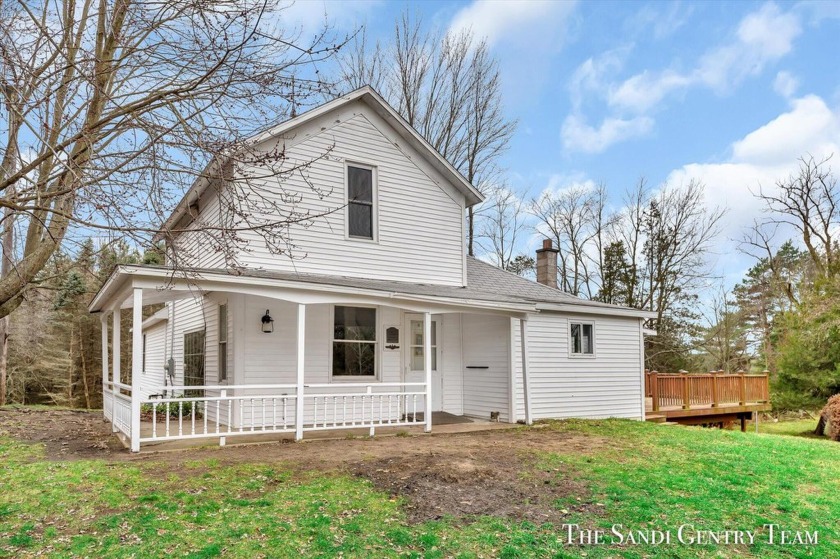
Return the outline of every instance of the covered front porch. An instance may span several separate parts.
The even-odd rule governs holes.
[[[115,273],[93,302],[102,319],[104,416],[128,442],[132,451],[176,441],[196,443],[271,440],[331,435],[341,432],[364,436],[408,430],[430,432],[437,419],[461,417],[474,426],[530,421],[526,309],[511,303],[503,305],[367,290],[334,288],[306,282],[251,281],[226,275],[199,274],[181,277],[146,266]],[[121,309],[131,309],[131,371],[120,371]],[[159,310],[144,319],[143,308],[154,304]]]

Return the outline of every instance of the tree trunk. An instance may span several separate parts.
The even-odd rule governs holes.
[[[83,340],[81,334],[79,337],[79,352],[81,364],[81,370],[84,394],[86,409],[91,409],[90,393],[87,375],[87,370]]]

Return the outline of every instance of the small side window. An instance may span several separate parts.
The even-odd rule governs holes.
[[[571,322],[570,326],[571,355],[594,355],[594,328],[592,323]]]

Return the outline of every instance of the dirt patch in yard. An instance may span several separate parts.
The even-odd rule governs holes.
[[[26,442],[43,443],[48,460],[102,459],[111,462],[128,462],[150,465],[149,476],[200,475],[220,466],[242,464],[271,464],[308,475],[315,471],[352,475],[369,480],[377,489],[405,499],[408,519],[414,523],[449,516],[467,520],[479,514],[536,522],[560,522],[571,512],[592,509],[598,506],[586,485],[560,470],[540,467],[540,453],[587,454],[617,443],[605,438],[562,432],[541,426],[454,434],[395,436],[366,439],[313,440],[301,443],[279,442],[264,444],[198,448],[180,451],[133,454],[125,450],[102,419],[101,412],[16,408],[0,408],[0,432]]]
[[[546,522],[558,523],[572,509],[579,510],[592,507],[587,487],[581,482],[564,478],[559,471],[552,469],[540,469],[532,452],[492,452],[450,453],[432,452],[416,456],[389,458],[353,464],[349,467],[356,475],[370,479],[378,489],[406,499],[406,513],[410,522],[420,522],[437,519],[447,515],[465,519],[475,516],[486,515],[529,521],[539,524]],[[556,506],[559,499],[577,503],[564,510]]]
[[[21,407],[2,407],[0,411],[0,432],[24,442],[44,444],[47,458],[51,460],[95,458],[109,457],[121,454],[124,448],[112,433],[110,424],[102,421],[101,411],[91,412],[82,410],[50,409],[37,409]]]

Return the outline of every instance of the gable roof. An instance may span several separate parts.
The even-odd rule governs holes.
[[[247,144],[255,145],[289,132],[296,128],[344,105],[357,101],[364,103],[391,126],[407,144],[415,149],[465,197],[467,208],[484,200],[484,196],[450,163],[370,86],[365,86],[312,109],[257,134],[246,140]],[[211,170],[220,167],[220,161],[215,157],[204,169],[161,227],[161,231],[156,235],[155,240],[159,240],[166,231],[173,229],[187,211],[190,205],[199,199],[209,185],[208,177],[212,175]]]

